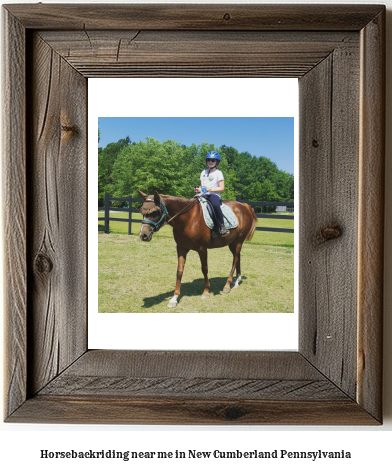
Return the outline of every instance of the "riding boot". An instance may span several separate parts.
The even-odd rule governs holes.
[[[222,236],[225,235],[229,234],[230,233],[229,230],[228,231],[223,223],[219,228],[219,232]]]

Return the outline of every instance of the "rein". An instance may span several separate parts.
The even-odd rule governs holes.
[[[144,218],[141,223],[147,223],[152,224],[154,225],[153,232],[157,232],[164,226],[170,222],[184,211],[192,204],[194,204],[196,198],[193,198],[189,204],[174,216],[167,221],[165,221],[165,219],[168,214],[168,212],[165,204],[162,198],[161,199],[162,204],[161,209],[162,215],[159,221],[158,222],[154,222],[150,220]],[[154,202],[151,200],[147,200],[145,201]],[[161,222],[164,221],[163,223]]]

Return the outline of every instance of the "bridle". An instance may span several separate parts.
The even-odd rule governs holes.
[[[161,227],[162,227],[166,224],[165,219],[168,214],[168,212],[165,204],[163,200],[161,199],[162,204],[160,207],[160,209],[162,213],[161,217],[158,222],[156,222],[143,218],[142,223],[146,223],[154,225],[153,231],[154,233],[159,231]],[[150,202],[154,202],[154,201],[150,199],[146,199],[145,201]]]
[[[161,199],[161,204],[160,209],[162,214],[158,222],[156,222],[143,218],[142,223],[146,223],[151,224],[154,226],[152,230],[153,232],[154,233],[159,231],[162,227],[170,222],[184,211],[192,204],[198,200],[194,201],[194,197],[189,204],[183,209],[174,216],[168,220],[165,219],[169,215],[165,204],[162,198]],[[151,199],[147,199],[144,201],[149,202],[153,202],[155,201]]]

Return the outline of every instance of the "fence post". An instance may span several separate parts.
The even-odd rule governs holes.
[[[110,204],[109,193],[105,193],[105,233],[108,234],[109,234],[109,210]]]
[[[241,201],[241,195],[237,195],[236,197],[236,201],[238,202]]]
[[[128,235],[131,235],[131,231],[132,217],[132,196],[130,196],[128,197],[129,215],[129,220],[128,231]]]

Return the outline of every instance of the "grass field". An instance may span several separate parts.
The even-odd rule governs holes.
[[[209,298],[205,300],[200,298],[204,288],[204,279],[201,272],[199,258],[197,252],[189,252],[182,281],[179,303],[175,309],[167,309],[167,303],[174,293],[177,264],[176,246],[170,225],[163,227],[153,238],[151,242],[141,242],[138,236],[140,224],[132,222],[132,235],[128,235],[128,223],[110,221],[110,234],[98,233],[99,245],[99,313],[139,313],[170,312],[191,313],[195,312],[240,313],[289,313],[294,312],[294,234],[272,232],[256,231],[251,242],[245,242],[241,254],[241,267],[243,280],[239,287],[226,295],[222,291],[232,265],[232,255],[228,248],[210,250],[208,254],[209,276],[211,285]],[[293,228],[294,220],[258,219],[258,226],[271,227]],[[112,217],[127,217],[126,213],[111,213]],[[133,218],[140,219],[140,214],[134,214]]]

